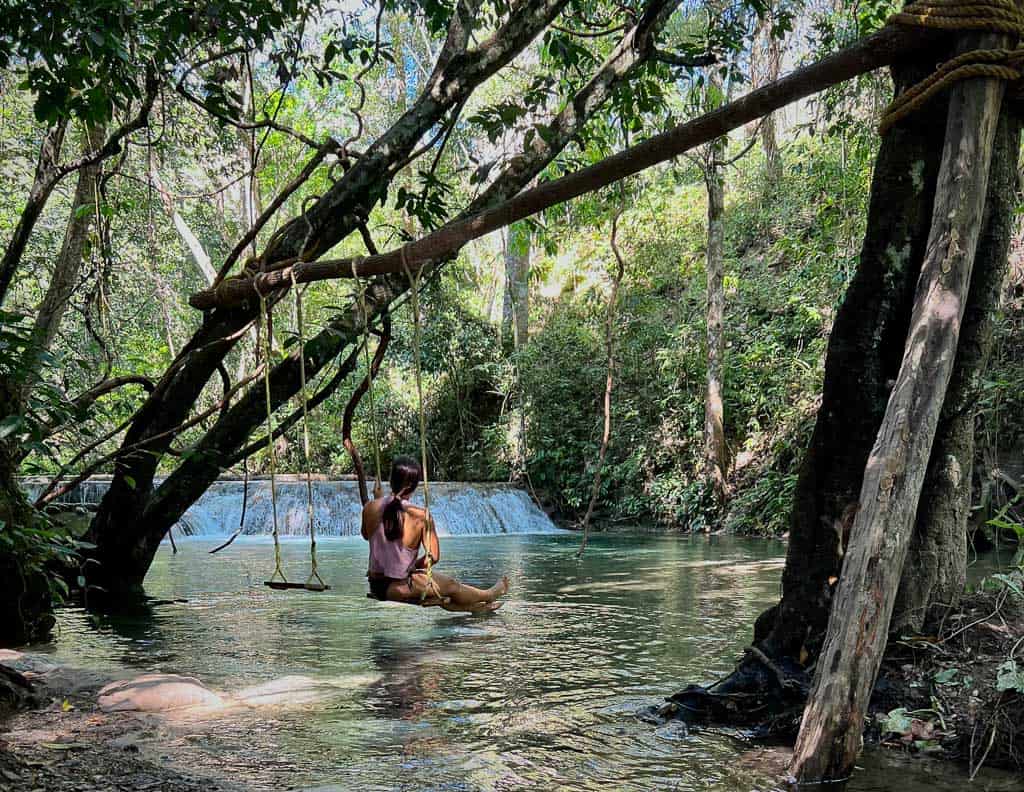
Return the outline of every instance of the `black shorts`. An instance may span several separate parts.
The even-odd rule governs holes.
[[[369,577],[368,580],[371,595],[379,600],[386,600],[388,589],[391,583],[397,580],[386,577]]]

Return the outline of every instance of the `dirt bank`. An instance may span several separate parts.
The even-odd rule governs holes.
[[[1024,687],[1024,596],[1020,593],[1024,579],[1016,573],[1003,577],[1008,584],[993,583],[985,590],[968,596],[961,607],[947,618],[936,636],[906,636],[890,642],[872,703],[873,720],[867,736],[897,750],[941,756],[966,763],[972,772],[984,766],[1024,772],[1024,694],[1009,685],[1015,680]]]
[[[102,674],[54,667],[36,656],[5,652],[0,661],[21,671],[31,681],[40,707],[0,713],[0,789],[16,791],[79,792],[240,792],[247,788],[217,776],[216,768],[192,769],[184,755],[173,762],[167,754],[178,752],[162,741],[168,736],[152,715],[122,712],[104,713],[97,704],[98,692],[111,678]]]

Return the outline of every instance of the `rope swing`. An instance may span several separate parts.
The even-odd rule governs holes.
[[[307,522],[310,541],[310,575],[304,583],[289,582],[283,571],[279,530],[278,505],[276,481],[277,462],[273,430],[273,409],[270,380],[272,349],[271,343],[273,312],[264,295],[260,293],[260,310],[265,319],[264,342],[262,346],[264,359],[264,384],[266,415],[267,443],[270,477],[272,526],[275,560],[274,572],[264,585],[276,590],[304,589],[315,592],[327,591],[330,587],[320,576],[318,569],[309,431],[308,408],[308,396],[305,365],[305,336],[301,294],[293,279],[293,284],[298,334],[298,347],[300,378],[300,398],[302,411],[303,441],[305,468]]]
[[[323,591],[329,588],[320,576],[318,571],[312,477],[312,467],[310,449],[308,409],[308,397],[305,358],[305,338],[302,300],[293,269],[291,273],[298,335],[298,346],[303,434],[303,442],[307,499],[307,518],[310,543],[310,574],[304,586],[308,591]]]
[[[266,415],[267,447],[270,478],[272,522],[272,533],[275,557],[275,569],[269,580],[265,581],[265,585],[274,588],[287,588],[291,586],[283,571],[279,535],[276,483],[276,450],[274,444],[270,374],[272,321],[272,311],[264,295],[260,292],[260,315],[266,320],[262,324],[264,331],[262,348],[264,360],[263,365]],[[261,324],[257,322],[257,334],[259,336]]]
[[[413,317],[413,334],[414,370],[417,392],[420,448],[425,511],[422,541],[425,550],[427,587],[421,595],[421,601],[425,600],[431,591],[436,597],[441,598],[441,594],[432,576],[433,558],[429,549],[428,539],[433,526],[431,515],[426,437],[426,418],[423,394],[421,357],[422,327],[419,297],[423,268],[417,268],[415,276],[409,266],[404,246],[401,250],[401,261],[410,286],[410,300]]]

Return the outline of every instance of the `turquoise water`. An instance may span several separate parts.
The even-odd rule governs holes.
[[[321,594],[271,591],[260,584],[273,567],[270,541],[241,539],[214,557],[205,552],[217,543],[195,539],[180,542],[177,556],[163,547],[146,582],[149,594],[167,601],[138,614],[94,623],[80,610],[63,611],[54,653],[68,665],[194,674],[215,690],[229,691],[295,674],[331,684],[331,695],[309,704],[236,710],[192,727],[167,754],[261,788],[317,788],[331,790],[646,790],[651,789],[744,791],[769,788],[764,757],[738,741],[712,734],[685,736],[674,726],[656,728],[637,720],[634,713],[691,681],[707,681],[727,672],[749,639],[753,618],[776,599],[785,546],[775,542],[639,536],[595,536],[582,561],[575,558],[577,535],[445,538],[441,568],[468,581],[489,585],[504,572],[512,577],[512,590],[504,608],[493,616],[476,617],[373,601],[365,598],[365,543],[349,539],[328,540],[320,545],[320,567],[332,590]],[[867,754],[852,790],[960,790],[966,782],[948,764],[896,763],[883,750]],[[289,540],[283,547],[289,577],[302,579],[307,575],[304,543]],[[973,785],[975,789],[1019,789],[998,780]]]

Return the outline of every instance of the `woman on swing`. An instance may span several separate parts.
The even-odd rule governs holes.
[[[391,495],[371,501],[363,508],[361,534],[369,543],[369,567],[367,575],[372,596],[381,600],[428,605],[440,605],[444,610],[466,612],[487,612],[497,610],[502,603],[495,601],[509,591],[509,582],[507,576],[489,589],[480,589],[461,583],[450,577],[433,571],[429,580],[426,572],[428,555],[417,556],[421,544],[429,556],[431,564],[436,564],[440,557],[439,540],[431,518],[428,530],[426,511],[407,502],[423,478],[420,463],[410,457],[400,456],[393,461],[390,476]]]

